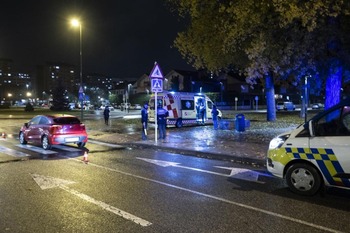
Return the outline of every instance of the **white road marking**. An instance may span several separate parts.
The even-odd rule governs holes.
[[[125,147],[120,145],[108,143],[96,141],[94,140],[89,140],[89,143],[101,145],[109,147],[118,148],[123,148]]]
[[[180,165],[180,163],[166,161],[160,160],[146,159],[148,158],[135,157],[138,159],[148,162],[164,167],[168,167],[172,166],[173,167],[177,167],[189,170],[198,171],[200,172],[212,174],[227,177],[229,177],[229,175],[215,172],[201,169],[184,166]]]
[[[238,179],[259,183],[263,184],[266,183],[258,180],[259,176],[263,176],[272,177],[272,176],[266,173],[256,171],[248,169],[242,168],[229,167],[215,166],[217,168],[229,170],[231,171],[229,177],[233,178]]]
[[[140,179],[168,187],[174,188],[180,190],[195,194],[209,198],[229,204],[241,207],[247,209],[266,214],[275,217],[291,221],[292,222],[300,224],[324,231],[335,233],[342,233],[344,232],[340,231],[330,228],[318,225],[298,219],[266,210],[252,206],[251,206],[237,202],[231,201],[227,199],[208,194],[181,187],[160,181],[144,177],[121,171],[111,168],[106,167],[92,163],[89,163],[89,165],[110,171],[119,173],[125,175]],[[77,161],[81,164],[81,161],[77,159],[71,158],[64,156],[68,159],[72,160]]]
[[[42,148],[26,144],[26,145],[19,144],[15,146],[29,150],[40,153],[41,154],[53,154],[57,153],[57,152],[50,150],[45,150]]]
[[[61,150],[72,152],[79,152],[83,150],[81,149],[72,147],[61,145],[53,145],[53,148],[57,148]]]
[[[155,164],[159,166],[166,167],[176,167],[185,169],[190,170],[206,173],[220,176],[229,177],[237,179],[264,184],[265,182],[258,181],[259,176],[263,173],[254,171],[247,169],[237,168],[229,167],[231,168],[225,167],[216,167],[218,168],[227,169],[231,171],[230,175],[221,173],[196,168],[184,166],[180,165],[180,163],[172,162],[161,160],[157,160],[138,157],[135,157],[138,159]]]
[[[0,146],[0,152],[1,152],[8,155],[16,157],[28,157],[31,155],[22,152],[11,149],[6,147]]]
[[[36,174],[31,174],[32,177],[42,190],[58,187],[82,199],[98,206],[105,210],[109,211],[117,215],[133,222],[142,226],[149,226],[153,223],[151,223],[143,219],[131,214],[112,206],[105,203],[101,201],[99,201],[85,194],[79,192],[66,186],[67,185],[75,183],[74,181],[65,180],[47,176],[44,176]]]

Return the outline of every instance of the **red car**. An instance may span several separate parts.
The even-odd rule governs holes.
[[[88,139],[85,127],[80,121],[77,117],[71,115],[61,114],[57,114],[55,115],[39,115],[32,118],[29,122],[24,124],[21,129],[19,133],[19,140],[21,144],[26,144],[29,142],[41,144],[43,149],[50,149],[52,145],[71,143],[77,144],[80,148],[84,147]]]

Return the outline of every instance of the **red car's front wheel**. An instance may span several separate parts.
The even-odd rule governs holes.
[[[21,132],[19,134],[19,140],[21,144],[27,144],[27,141],[25,139],[24,134],[25,133]]]

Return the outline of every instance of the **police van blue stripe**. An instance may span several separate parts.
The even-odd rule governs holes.
[[[322,161],[323,160],[330,160],[329,156],[326,154],[321,154]]]
[[[320,170],[327,181],[331,185],[340,185],[350,187],[350,180],[346,178],[342,178],[334,177],[336,174],[340,174],[345,173],[341,165],[337,159],[332,149],[314,148],[292,148],[288,147],[285,148],[286,152],[293,156],[294,158],[299,159],[305,159],[314,160],[317,164]]]
[[[334,185],[336,184],[333,178],[329,172],[326,166],[325,165],[323,160],[316,160],[317,163],[322,173],[330,185]]]

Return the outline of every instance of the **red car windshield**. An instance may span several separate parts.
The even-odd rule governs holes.
[[[63,117],[61,118],[57,118],[53,119],[54,123],[57,124],[80,124],[80,120],[78,118],[70,117]]]

